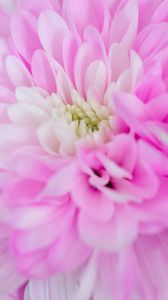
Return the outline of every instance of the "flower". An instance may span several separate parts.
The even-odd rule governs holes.
[[[0,78],[0,127],[1,137],[0,141],[1,197],[1,219],[6,229],[7,249],[10,255],[12,269],[16,277],[21,275],[21,282],[15,281],[12,291],[29,280],[24,292],[20,297],[29,300],[40,299],[46,292],[46,297],[57,299],[63,293],[62,299],[86,300],[141,299],[154,298],[154,285],[158,300],[166,300],[166,288],[167,268],[165,264],[167,235],[167,178],[168,172],[167,163],[167,47],[168,39],[165,35],[167,28],[166,1],[153,1],[151,6],[144,1],[129,0],[119,1],[97,0],[31,1],[17,0],[14,12],[10,13],[2,11],[1,53]],[[161,278],[155,275],[154,260],[160,266]],[[144,277],[148,284],[143,286]],[[6,245],[1,238],[2,246]],[[152,249],[156,245],[156,251]]]

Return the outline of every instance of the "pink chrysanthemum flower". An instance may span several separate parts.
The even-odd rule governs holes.
[[[168,269],[167,265],[168,239],[167,231],[168,221],[168,164],[167,153],[168,139],[167,84],[168,80],[167,67],[168,63],[167,54],[168,44],[167,1],[121,0],[56,0],[16,0],[16,6],[11,10],[0,9],[2,24],[0,31],[0,171],[1,212],[0,227],[0,258],[3,267],[0,272],[0,294],[11,293],[6,299],[37,300],[127,300],[167,300],[168,288]]]

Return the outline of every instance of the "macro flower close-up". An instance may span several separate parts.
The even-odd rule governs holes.
[[[0,0],[0,300],[168,300],[168,106],[168,0]]]

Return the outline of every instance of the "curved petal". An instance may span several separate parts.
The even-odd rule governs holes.
[[[17,50],[29,63],[35,50],[41,47],[41,46],[37,33],[37,22],[35,17],[31,14],[25,11],[21,11],[23,12],[18,12],[12,16],[11,25],[11,31],[13,40]],[[31,37],[31,42],[30,39],[30,35]]]
[[[47,9],[51,9],[52,7],[51,2],[50,4],[50,0],[36,0],[36,2],[33,0],[28,0],[30,1],[24,0],[18,0],[17,3],[17,8],[20,10],[24,10],[29,12],[35,15],[36,16],[37,16],[43,11]]]
[[[104,20],[105,6],[105,1],[103,0],[91,0],[93,1],[85,0],[85,3],[81,0],[65,0],[63,3],[63,11],[65,18],[66,19],[70,26],[75,27],[78,33],[82,36],[85,29],[88,25],[93,25],[100,31],[101,31],[103,26]],[[82,6],[82,11],[81,9]]]
[[[69,32],[68,28],[66,24],[62,18],[56,13],[52,11],[46,10],[40,16],[38,22],[38,30],[41,42],[43,46],[47,53],[55,58],[58,62],[62,63],[63,61],[63,43],[64,39]]]
[[[29,72],[26,68],[25,66],[17,57],[13,56],[8,56],[6,62],[6,66],[8,74],[12,82],[15,87],[22,86],[32,86],[33,84],[32,78]]]
[[[119,12],[115,14],[111,24],[110,33],[110,45],[115,42],[119,42],[125,47],[128,49],[130,48],[133,42],[137,32],[138,20],[138,12],[137,1],[135,0],[130,0],[121,8]]]
[[[32,68],[32,72],[33,78],[37,86],[42,88],[50,93],[55,92],[56,92],[56,82],[55,75],[56,75],[53,67],[52,67],[50,62],[47,56],[43,50],[37,50],[34,54],[32,58],[31,66]]]
[[[35,128],[41,124],[42,123],[48,120],[48,114],[45,112],[40,108],[36,106],[31,105],[24,103],[17,103],[10,106],[7,111],[8,111],[8,115],[10,119],[14,124],[32,127],[36,127]]]
[[[74,74],[76,86],[77,90],[81,93],[81,96],[84,95],[84,80],[86,72],[87,69],[90,64],[91,63],[96,60],[102,58],[102,52],[99,46],[96,42],[84,42],[80,48],[79,48],[75,58],[74,69]]]
[[[94,219],[82,212],[80,213],[79,218],[79,231],[82,239],[89,245],[93,247],[98,250],[111,252],[118,251],[123,248],[123,247],[132,243],[135,238],[137,234],[137,225],[135,220],[132,215],[130,217],[130,213],[124,208],[123,209],[119,209],[111,219],[110,221],[105,222]]]
[[[94,101],[102,102],[103,97],[105,92],[107,75],[106,74],[106,68],[102,60],[96,60],[89,65],[86,72],[84,84],[85,94],[86,95],[88,100],[91,99],[96,100]],[[95,94],[93,93],[91,94],[90,92],[93,87],[95,90]]]
[[[108,197],[102,193],[97,189],[97,190],[92,186],[89,184],[88,179],[85,175],[81,173],[80,175],[80,172],[75,181],[75,183],[73,187],[71,192],[74,202],[78,205],[80,209],[90,216],[91,216],[96,219],[101,220],[109,220],[112,216],[114,212],[114,205],[112,199]]]
[[[113,43],[111,47],[110,46],[109,57],[109,61],[111,68],[111,80],[114,81],[116,80],[123,71],[129,67],[129,58],[128,54],[126,50],[121,44]]]

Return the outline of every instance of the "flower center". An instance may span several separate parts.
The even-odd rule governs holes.
[[[111,114],[106,106],[102,105],[95,101],[86,101],[76,93],[73,97],[72,104],[65,104],[60,98],[56,97],[54,103],[54,108],[52,112],[53,117],[57,120],[61,120],[69,124],[75,133],[78,138],[84,137],[88,135],[93,135],[95,132],[100,130],[105,127],[109,127],[109,118]]]

